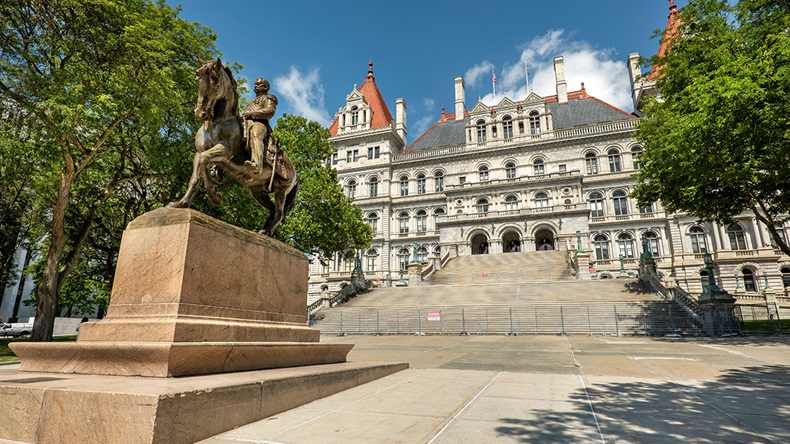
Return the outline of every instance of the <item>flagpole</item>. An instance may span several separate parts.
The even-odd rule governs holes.
[[[492,80],[493,92],[494,100],[496,100],[496,76],[494,70],[492,66]]]
[[[525,67],[525,71],[526,85],[529,92],[530,94],[532,91],[529,81],[529,75],[527,63],[526,59],[524,63]]]

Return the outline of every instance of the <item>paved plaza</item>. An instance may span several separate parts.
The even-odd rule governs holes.
[[[494,336],[322,336],[322,343],[355,343],[349,361],[408,361],[410,369],[216,436],[202,442],[213,444],[270,443],[543,443],[551,442],[648,443],[790,443],[790,340],[786,337],[676,339],[640,337]]]

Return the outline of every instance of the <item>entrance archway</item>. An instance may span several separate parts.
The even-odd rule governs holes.
[[[535,236],[536,248],[539,251],[552,250],[556,249],[554,232],[549,229],[541,229],[536,232]]]
[[[472,254],[489,254],[489,246],[488,237],[484,234],[480,233],[473,236],[471,240]]]
[[[519,233],[515,231],[508,231],[502,235],[502,241],[503,249],[505,253],[518,252],[522,251],[522,247],[520,239]]]

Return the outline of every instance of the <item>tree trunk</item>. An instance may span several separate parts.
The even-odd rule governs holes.
[[[59,285],[62,281],[61,276],[61,262],[66,244],[65,225],[66,210],[68,206],[70,192],[74,177],[73,168],[69,168],[70,164],[61,174],[61,180],[58,190],[57,199],[52,218],[51,242],[46,258],[46,264],[42,280],[38,284],[35,291],[37,312],[30,340],[36,342],[51,341],[53,333],[55,319],[57,315]]]

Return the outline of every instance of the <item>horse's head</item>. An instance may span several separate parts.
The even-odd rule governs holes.
[[[203,64],[196,72],[196,78],[198,93],[197,105],[194,111],[195,117],[199,120],[204,122],[214,119],[214,107],[218,99],[218,92],[224,68],[220,59],[218,57],[216,60],[212,60]]]

